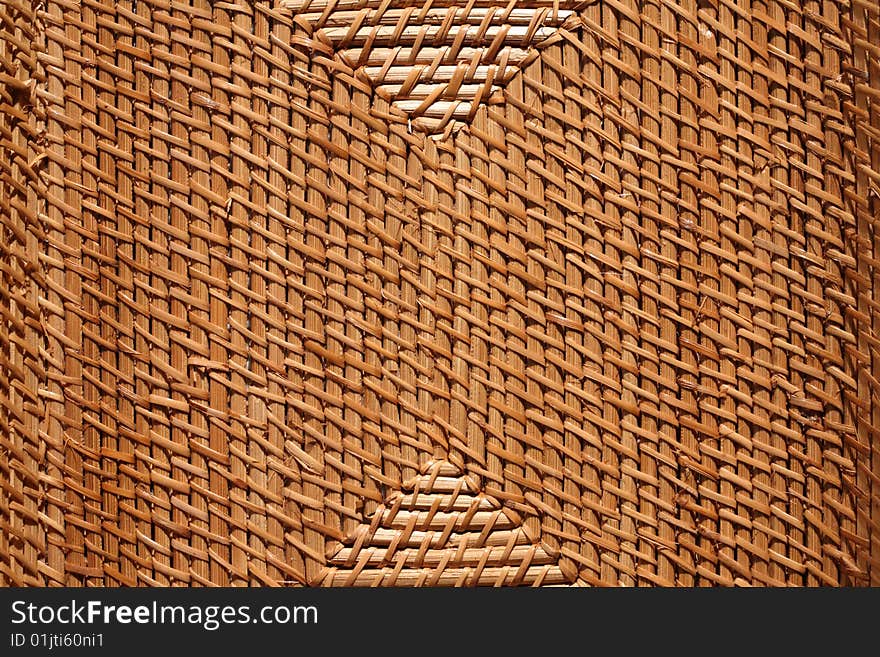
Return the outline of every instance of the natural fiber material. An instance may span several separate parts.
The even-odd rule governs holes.
[[[880,14],[876,0],[598,0],[590,2],[123,1],[10,0],[0,5],[0,581],[8,585],[880,585],[880,314],[877,225],[880,195]]]
[[[350,0],[346,2],[329,2],[325,0],[285,0],[284,5],[302,18],[305,25],[315,31],[313,38],[327,43],[344,62],[373,85],[376,92],[413,119],[411,124],[428,132],[444,134],[472,119],[481,105],[489,101],[503,102],[503,97],[497,93],[519,69],[534,59],[533,46],[547,46],[558,32],[557,28],[574,15],[570,9],[560,9],[558,0],[521,2],[473,1],[464,4],[428,2],[421,6],[411,2],[386,2],[379,0]]]
[[[517,513],[501,508],[497,500],[481,494],[475,481],[463,476],[453,465],[442,463],[429,464],[425,474],[404,485],[402,492],[396,492],[366,520],[370,523],[361,526],[337,549],[330,553],[327,570],[317,580],[327,586],[459,586],[549,585],[570,582],[577,576],[573,568],[567,576],[558,567],[558,554],[552,554],[525,530]]]

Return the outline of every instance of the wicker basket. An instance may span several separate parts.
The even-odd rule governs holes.
[[[880,576],[880,243],[880,7],[875,0],[599,0],[591,2],[480,0],[241,0],[3,0],[0,13],[0,581],[4,585],[322,585],[363,586],[664,585],[879,585]]]

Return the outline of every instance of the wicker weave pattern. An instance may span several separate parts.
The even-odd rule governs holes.
[[[32,585],[307,585],[348,580],[362,559],[374,560],[389,501],[405,499],[429,462],[447,462],[523,533],[504,558],[479,546],[496,569],[542,560],[577,583],[595,585],[880,584],[880,387],[876,220],[880,195],[880,11],[873,0],[620,0],[586,3],[486,102],[469,110],[467,126],[433,140],[300,15],[276,2],[10,0],[0,10],[0,583]],[[496,584],[498,577],[479,578],[404,558],[375,568],[427,568],[445,584]],[[406,536],[430,552],[433,538],[415,530]]]
[[[552,554],[529,534],[516,513],[502,508],[496,500],[480,493],[476,482],[464,476],[451,464],[440,462],[427,465],[425,473],[404,484],[403,492],[396,492],[360,527],[328,559],[329,567],[317,581],[327,586],[535,586],[569,583],[577,575],[574,569],[566,576],[558,566],[558,554]]]
[[[334,2],[307,0],[283,0],[283,4],[318,32],[315,38],[330,44],[351,69],[362,72],[382,96],[411,117],[413,126],[430,133],[444,135],[472,119],[482,103],[502,100],[497,93],[517,71],[535,58],[534,46],[546,46],[562,24],[572,16],[572,10],[560,8],[558,0],[519,2],[485,1],[462,4],[444,3],[381,2],[377,0],[363,0],[355,2]],[[579,3],[563,2],[565,6]]]

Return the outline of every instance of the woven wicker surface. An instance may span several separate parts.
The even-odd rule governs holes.
[[[880,256],[875,226],[880,206],[880,8],[875,0],[605,0],[590,2],[400,1],[4,0],[0,16],[0,583],[22,585],[799,585],[880,584],[880,296],[875,292]]]
[[[559,27],[574,15],[571,9],[560,9],[558,0],[519,2],[419,3],[368,1],[329,2],[325,0],[283,0],[283,6],[290,8],[313,32],[313,38],[327,44],[347,66],[361,73],[379,94],[410,117],[412,126],[430,133],[446,136],[472,119],[484,102],[503,102],[503,94],[498,93],[516,73],[536,57],[535,48],[545,46],[559,38]]]
[[[423,474],[404,484],[402,492],[396,492],[338,547],[329,552],[328,568],[317,580],[327,586],[461,586],[548,585],[570,583],[576,578],[576,571],[562,572],[557,554],[551,552],[526,530],[518,514],[502,507],[496,500],[479,492],[478,484],[449,463],[428,463]]]

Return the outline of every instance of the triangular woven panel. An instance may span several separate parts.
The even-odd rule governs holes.
[[[867,0],[597,0],[584,2],[284,0],[218,2],[13,0],[0,4],[0,585],[572,586],[880,585],[880,86],[880,7]]]
[[[314,32],[316,37],[335,50],[344,62],[376,87],[377,93],[391,100],[393,106],[411,117],[413,125],[426,132],[445,135],[472,118],[484,102],[503,103],[503,96],[497,92],[522,68],[536,57],[535,48],[545,46],[558,36],[560,26],[573,17],[572,9],[562,9],[558,0],[519,2],[483,0],[464,3],[446,2],[427,2],[423,5],[409,1],[393,2],[382,0],[282,0]]]
[[[453,466],[441,462],[428,465],[424,474],[405,484],[402,491],[396,492],[341,544],[330,552],[327,569],[317,580],[327,586],[482,586],[527,585],[536,586],[568,583],[575,578],[576,572],[563,573],[559,565],[559,557],[531,536],[517,513],[501,507],[497,500],[480,493],[477,485]]]

